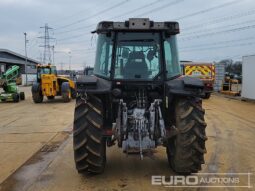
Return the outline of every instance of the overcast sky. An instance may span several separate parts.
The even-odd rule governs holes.
[[[8,49],[19,53],[24,54],[24,32],[28,33],[28,56],[38,60],[42,58],[43,49],[39,47],[44,42],[37,37],[45,35],[41,27],[47,24],[54,29],[49,31],[50,36],[56,39],[51,40],[51,45],[55,45],[55,63],[60,69],[60,62],[65,69],[68,69],[69,58],[71,57],[72,69],[81,69],[86,65],[94,65],[94,53],[96,41],[96,36],[89,33],[95,29],[97,23],[102,20],[108,20],[123,21],[131,17],[148,17],[153,20],[160,21],[176,20],[180,22],[181,33],[178,37],[178,42],[181,60],[206,61],[218,61],[225,58],[231,58],[235,60],[240,60],[243,55],[255,54],[255,0],[139,0],[92,0],[94,1],[85,0],[0,0],[0,48]]]

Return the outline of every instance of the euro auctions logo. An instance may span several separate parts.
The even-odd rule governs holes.
[[[216,188],[225,187],[235,187],[252,188],[251,183],[251,173],[197,173],[191,175],[185,176],[177,175],[167,176],[163,176],[155,175],[151,177],[151,184],[154,186],[175,187],[218,187]]]

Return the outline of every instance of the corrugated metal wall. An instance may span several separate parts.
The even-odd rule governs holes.
[[[35,74],[27,74],[27,82],[28,80],[27,85],[31,85],[36,81],[37,75]],[[26,85],[26,75],[24,74],[22,74],[22,85]]]
[[[2,75],[6,70],[6,64],[4,63],[0,63],[0,75]]]

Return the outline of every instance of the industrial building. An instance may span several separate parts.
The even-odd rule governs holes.
[[[0,49],[0,74],[4,73],[8,68],[14,65],[16,65],[20,66],[20,74],[25,74],[26,69],[25,71],[26,59],[27,61],[27,74],[36,74],[36,65],[40,63],[39,62],[30,58],[27,58],[24,56],[15,52],[5,49]]]

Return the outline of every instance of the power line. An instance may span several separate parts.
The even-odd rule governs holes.
[[[51,22],[51,24],[53,23],[57,23],[62,21],[66,21],[66,19],[69,19],[73,17],[82,14],[80,13],[85,13],[89,11],[95,7],[101,6],[107,3],[108,5],[109,3],[109,1],[104,1],[103,3],[100,1],[96,3],[92,6],[83,10],[77,12],[68,16],[64,17],[60,19],[58,19],[56,20]]]
[[[223,17],[219,17],[215,18],[208,22],[209,21],[205,22],[202,23],[200,21],[199,24],[195,25],[192,25],[184,28],[181,30],[190,30],[194,28],[195,29],[197,29],[199,27],[207,26],[207,25],[220,23],[223,22],[235,19],[237,18],[238,19],[242,17],[249,16],[255,14],[255,9],[254,9],[247,11],[236,14],[224,16]]]
[[[172,6],[180,3],[186,0],[175,0],[175,1],[168,3],[156,8],[154,8],[141,14],[135,16],[138,17],[145,16],[145,15],[153,12],[153,13],[158,11],[162,11],[161,10],[170,6]]]
[[[32,47],[34,48],[38,43],[38,38],[33,38],[33,39],[29,41],[28,47],[28,51],[30,51]]]
[[[226,3],[200,11],[193,13],[177,18],[178,20],[183,19],[188,17],[197,16],[197,15],[205,13],[211,11],[228,6],[232,5],[238,2],[238,0],[234,0],[236,1],[233,1]],[[179,3],[185,1],[183,0],[178,0],[168,3],[156,8],[154,8],[144,13],[137,15],[137,17],[142,16],[143,16],[148,13],[159,11],[170,6],[172,6]],[[57,33],[58,34],[62,34],[71,32],[76,31],[87,28],[91,27],[97,24],[91,24],[83,27],[80,27],[73,29]],[[127,12],[123,14],[122,15],[123,16],[126,14],[130,13],[135,12],[144,8],[154,5],[159,2],[159,0],[154,2],[153,2],[146,5]],[[121,17],[121,15],[119,15],[117,16],[111,17],[114,18]]]
[[[239,2],[240,1],[234,0],[236,1],[233,1],[219,5],[203,10],[180,17],[175,20],[179,20],[195,16],[202,14],[218,9],[228,6],[232,5]],[[249,26],[241,27],[229,30],[219,31],[213,32],[213,34],[213,35],[223,33],[233,32],[235,31],[246,30],[251,28],[255,28],[251,25]],[[169,3],[168,3],[156,8],[154,8],[149,11],[147,11],[144,13],[142,14],[145,14],[153,12],[162,10],[165,6],[169,4],[169,7],[172,3],[173,5],[173,2]],[[96,24],[91,24],[86,26],[85,26],[70,30],[57,33],[58,34],[64,33],[91,27],[95,25]],[[204,34],[203,34],[191,36],[193,38],[200,38],[203,36],[207,36],[212,34],[212,33],[206,33]],[[123,15],[125,14],[129,14],[132,12],[138,11],[138,10],[143,8],[141,7],[136,8],[136,9],[125,12]],[[60,39],[61,41],[64,40],[72,39],[74,36],[73,36],[62,39]],[[150,3],[145,7],[148,7],[153,3],[155,4],[161,1],[156,1],[154,2]],[[84,35],[85,34],[80,34],[82,35],[76,35],[75,38],[78,38]],[[119,15],[117,16],[110,17],[113,18],[122,17]],[[142,16],[141,14],[137,16]],[[188,39],[189,40],[190,40],[190,36]],[[173,1],[176,2],[177,4],[177,1]],[[228,16],[229,18],[231,17],[229,16]],[[79,20],[79,21],[83,22],[80,20]],[[216,21],[219,22],[219,21],[220,20]],[[237,25],[236,23],[235,26]],[[185,0],[181,0],[183,1]],[[215,20],[214,22],[216,22]],[[72,25],[74,25],[73,23]],[[185,40],[185,38],[183,39]],[[187,41],[187,37],[186,39]],[[81,49],[80,51],[82,51]],[[94,54],[94,51],[93,52]]]
[[[208,36],[212,36],[214,35],[227,33],[231,32],[235,32],[239,31],[252,29],[255,28],[255,25],[249,25],[247,26],[236,28],[226,30],[213,32],[201,34],[188,37],[181,38],[180,40],[185,41],[185,40],[189,40],[196,39]]]
[[[95,51],[95,48],[87,48],[85,49],[75,49],[71,51],[73,52],[86,51]]]
[[[212,61],[220,60],[218,61],[229,59],[237,58],[241,59],[243,57],[241,56],[254,54],[254,52],[250,52],[252,53],[248,53],[235,55],[229,56],[231,55],[227,56],[220,56],[211,58],[205,57],[207,58],[202,58],[196,59],[198,58],[194,59],[188,59],[191,60],[214,60]]]
[[[248,24],[255,22],[255,19],[251,20],[246,21],[233,24],[227,25],[222,26],[214,28],[202,30],[198,30],[193,32],[185,33],[183,34],[182,32],[181,36],[188,36],[193,34],[197,34],[210,31],[214,31],[220,29],[228,28],[230,27],[237,26],[241,25]]]
[[[232,1],[218,5],[210,8],[206,9],[196,12],[189,14],[179,17],[178,17],[173,20],[180,20],[188,18],[202,14],[216,10],[225,7],[238,3],[240,3],[240,0],[236,0]]]
[[[199,14],[205,13],[209,11],[213,11],[213,10],[228,6],[229,6],[238,2],[237,0],[233,1],[226,3],[207,9],[190,14],[183,16],[177,19],[183,19],[187,17],[190,17],[195,16]],[[174,5],[183,1],[185,0],[178,0],[176,1],[162,5],[162,6],[152,9],[151,10],[136,16],[143,16],[143,15],[154,11],[162,10],[162,8],[165,8]],[[71,30],[58,33],[58,34],[71,32],[74,31],[86,28],[93,26],[95,25],[93,24],[82,27],[81,27]],[[160,1],[157,1],[146,5],[146,7],[150,6],[152,4],[157,4],[155,3]],[[142,7],[140,7],[133,10],[131,11],[136,11],[140,9],[142,9]],[[130,10],[129,12],[131,12]],[[124,14],[126,14],[125,12]]]
[[[138,11],[145,8],[149,7],[158,3],[162,2],[162,0],[157,0],[151,3],[146,4],[137,8],[126,12],[119,15],[108,18],[109,20],[112,19],[119,18],[124,16]],[[76,31],[87,28],[91,27],[96,25],[98,23],[94,23],[89,25],[88,25],[81,27],[80,27],[73,29],[61,32],[56,33],[58,34],[62,34],[71,32]]]
[[[109,19],[113,19],[122,17],[128,15],[128,14],[136,12],[148,7],[152,6],[161,2],[163,1],[161,0],[157,0],[151,3],[146,4],[135,9],[131,10],[119,15],[108,18]],[[150,13],[154,11],[154,12],[159,11],[170,6],[172,6],[179,3],[183,2],[185,0],[178,0],[168,3],[156,8],[154,8],[140,15],[136,15],[136,17],[139,17],[144,15],[145,14]],[[57,33],[58,34],[62,34],[71,32],[76,31],[87,28],[91,27],[96,25],[97,23],[93,24],[91,24],[86,26],[80,27],[73,29]]]
[[[161,0],[156,0],[156,1],[146,4],[137,8],[126,12],[116,16],[111,17],[108,19],[113,19],[122,17],[129,14],[139,11],[148,7],[152,6],[161,2],[163,1]]]
[[[88,33],[84,33],[82,34],[76,35],[64,38],[60,39],[57,40],[59,41],[68,40],[69,39],[78,38],[82,36],[87,36],[92,34]]]
[[[239,48],[241,46],[246,46],[255,45],[255,42],[251,42],[247,43],[242,43],[230,45],[218,46],[204,48],[196,49],[184,50],[181,52],[186,52],[201,51],[205,51],[215,49],[226,48],[230,47],[235,48]]]
[[[62,34],[63,34],[76,31],[87,28],[94,26],[95,26],[95,24],[91,24],[89,25],[85,25],[87,26],[80,27],[73,29],[60,32],[56,33],[57,35]]]
[[[160,2],[162,0],[157,0],[157,1],[147,4],[144,6],[139,7],[135,9],[124,13],[124,14],[112,17],[113,18],[109,18],[111,19],[126,15],[127,14],[131,14],[129,13],[135,12],[139,10],[143,9],[156,4]],[[154,11],[156,11],[156,9],[160,9],[170,7],[168,6],[172,6],[181,2],[185,0],[176,0],[176,1],[169,3],[162,5],[164,6],[158,7],[156,8],[149,11],[149,12]],[[87,28],[91,26],[94,26],[94,24],[90,25],[84,27],[80,27],[75,29],[70,30],[57,33],[55,34],[61,34],[71,32],[82,29]],[[62,38],[64,39],[59,39],[59,41],[60,41],[72,38],[75,37],[73,38],[77,38],[84,35],[82,33],[81,35],[77,35],[72,37]]]
[[[60,45],[74,44],[79,44],[90,43],[94,41],[92,40],[77,40],[79,41],[75,40],[77,41],[67,41],[61,42],[60,40],[60,44],[57,40],[58,45],[59,45],[62,44]]]
[[[246,38],[242,38],[233,40],[221,41],[216,42],[212,43],[207,43],[198,45],[188,46],[184,47],[186,46],[180,48],[179,50],[188,49],[198,48],[212,46],[212,45],[227,44],[232,43],[245,41],[255,39],[255,37],[250,37]]]
[[[62,26],[59,27],[55,30],[63,29],[61,28],[66,28],[74,25],[85,21],[97,16],[109,11],[118,7],[122,6],[126,3],[130,1],[131,0],[125,0],[120,2],[116,4],[114,4],[114,5],[110,7],[97,12],[97,13],[94,14],[86,18],[78,20],[72,23]]]

